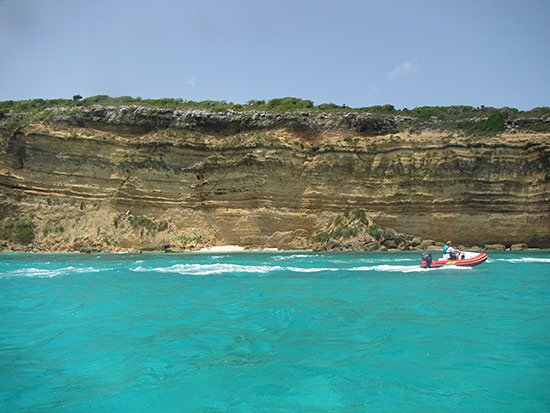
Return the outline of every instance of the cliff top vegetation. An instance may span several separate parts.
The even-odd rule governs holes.
[[[269,100],[251,100],[244,104],[215,100],[196,101],[173,98],[147,99],[128,96],[112,97],[105,95],[100,95],[83,98],[78,94],[71,99],[37,99],[14,101],[0,101],[0,120],[8,118],[7,113],[17,113],[40,120],[40,116],[35,116],[49,108],[72,108],[77,111],[81,108],[88,108],[96,105],[105,106],[135,106],[189,110],[202,110],[214,112],[222,112],[228,110],[239,111],[301,112],[306,111],[314,113],[346,113],[350,112],[369,113],[383,117],[393,117],[406,127],[421,128],[429,127],[447,130],[460,130],[466,133],[497,133],[505,131],[512,123],[515,128],[537,132],[550,132],[550,107],[539,107],[524,111],[509,107],[498,108],[482,106],[423,106],[410,109],[406,108],[398,109],[390,104],[356,108],[332,103],[323,103],[316,105],[310,100],[293,97],[276,98]]]

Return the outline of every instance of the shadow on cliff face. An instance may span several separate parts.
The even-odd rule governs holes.
[[[8,142],[6,148],[6,154],[8,155],[6,160],[9,166],[13,167],[15,169],[20,169],[24,167],[27,156],[25,139],[25,135],[16,130],[8,139]]]

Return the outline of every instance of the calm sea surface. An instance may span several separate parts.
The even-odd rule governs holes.
[[[0,254],[0,412],[226,412],[302,412],[427,411],[550,412],[550,251],[509,253],[491,253],[488,261],[475,269],[418,269],[419,253],[266,253],[159,255],[52,255]]]

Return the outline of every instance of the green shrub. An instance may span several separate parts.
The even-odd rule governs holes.
[[[44,227],[42,230],[43,237],[51,233],[63,233],[65,230],[63,226],[62,225],[48,222]]]
[[[128,222],[133,229],[144,228],[150,231],[156,231],[160,232],[164,231],[169,228],[167,221],[155,222],[148,218],[139,216],[128,215]]]
[[[356,209],[351,212],[351,217],[363,223],[368,223],[368,218],[364,210],[360,209]]]
[[[304,100],[299,98],[291,97],[285,97],[283,98],[278,98],[272,99],[267,102],[267,109],[280,111],[295,110],[305,109],[309,109],[314,108],[313,101],[309,100]]]
[[[29,244],[34,240],[35,236],[33,224],[30,221],[17,219],[8,218],[1,223],[0,228],[0,239],[6,239],[11,241],[20,243],[25,244]]]
[[[182,234],[184,235],[180,235],[177,239],[179,242],[185,246],[187,246],[191,244],[199,244],[203,243],[203,238],[201,234],[194,234],[190,235]]]
[[[550,122],[546,122],[548,123],[543,123],[532,125],[528,127],[524,128],[534,132],[543,132],[547,133],[550,132]]]
[[[336,238],[345,238],[354,237],[358,235],[359,231],[357,228],[349,226],[350,225],[344,225],[337,228],[333,231],[333,237]]]
[[[102,239],[102,243],[105,245],[109,246],[116,245],[116,244],[113,240],[108,237],[103,237]]]
[[[331,236],[329,233],[325,232],[322,232],[318,233],[313,236],[313,240],[320,243],[328,242],[330,240]]]
[[[374,225],[369,228],[368,233],[377,240],[380,240],[382,236],[383,231],[381,227],[378,225]]]
[[[252,99],[254,100],[249,100],[247,103],[248,106],[254,106],[258,107],[261,106],[265,106],[266,103],[265,100],[258,100]]]
[[[506,121],[521,118],[550,118],[550,107],[540,107],[525,111],[520,111],[514,108],[504,107],[499,109],[490,107],[454,106],[424,106],[411,109],[398,109],[389,104],[357,108],[351,108],[343,104],[325,103],[315,106],[312,100],[290,97],[276,98],[269,100],[250,100],[245,104],[214,100],[194,101],[177,98],[142,99],[142,97],[97,95],[81,99],[79,94],[69,99],[35,99],[16,101],[0,101],[0,128],[6,130],[10,133],[20,127],[32,122],[47,122],[56,112],[45,109],[56,108],[65,108],[65,114],[70,115],[92,105],[113,106],[142,106],[155,108],[186,109],[197,109],[218,112],[230,109],[241,111],[257,110],[331,112],[343,110],[373,113],[381,117],[401,115],[407,116],[397,123],[397,130],[402,131],[412,129],[436,128],[440,130],[460,130],[466,133],[485,135],[500,133],[506,130]],[[522,127],[522,129],[547,133],[548,127],[544,124],[539,124],[532,127]],[[3,116],[3,112],[16,111],[17,116]],[[130,117],[131,122],[136,120]]]
[[[506,130],[506,122],[507,118],[506,114],[498,111],[496,111],[491,113],[488,117],[477,122],[467,122],[463,127],[466,132],[472,134],[494,134],[502,132]]]
[[[371,112],[375,113],[379,113],[390,114],[396,112],[395,106],[388,104],[384,105],[380,105],[360,108],[361,111]]]
[[[320,110],[326,110],[343,109],[344,107],[345,106],[340,106],[333,103],[325,103],[321,104],[318,104],[316,108]]]
[[[537,107],[525,112],[524,112],[520,114],[524,117],[536,117],[541,118],[543,117],[550,118],[550,107],[546,106],[548,107]]]

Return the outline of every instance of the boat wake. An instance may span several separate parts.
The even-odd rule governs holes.
[[[421,268],[417,265],[400,265],[382,264],[367,266],[343,267],[305,267],[274,265],[245,265],[222,263],[217,263],[213,264],[177,264],[165,267],[147,267],[139,266],[130,270],[137,272],[145,273],[149,272],[181,274],[182,275],[212,275],[235,274],[265,274],[278,272],[309,273],[337,272],[342,273],[372,272],[409,273],[420,273],[435,270]],[[445,269],[462,271],[472,269],[468,267],[455,267],[453,266]]]
[[[232,264],[225,264],[217,263],[215,264],[177,264],[167,267],[157,267],[153,268],[141,267],[137,267],[131,270],[135,272],[148,272],[175,273],[185,275],[207,275],[233,273],[256,273],[263,274],[268,272],[281,270],[284,267],[263,265],[256,266]]]
[[[527,257],[523,257],[521,258],[511,258],[507,259],[503,258],[492,259],[491,261],[501,261],[518,264],[519,263],[550,263],[550,258],[543,258]]]

